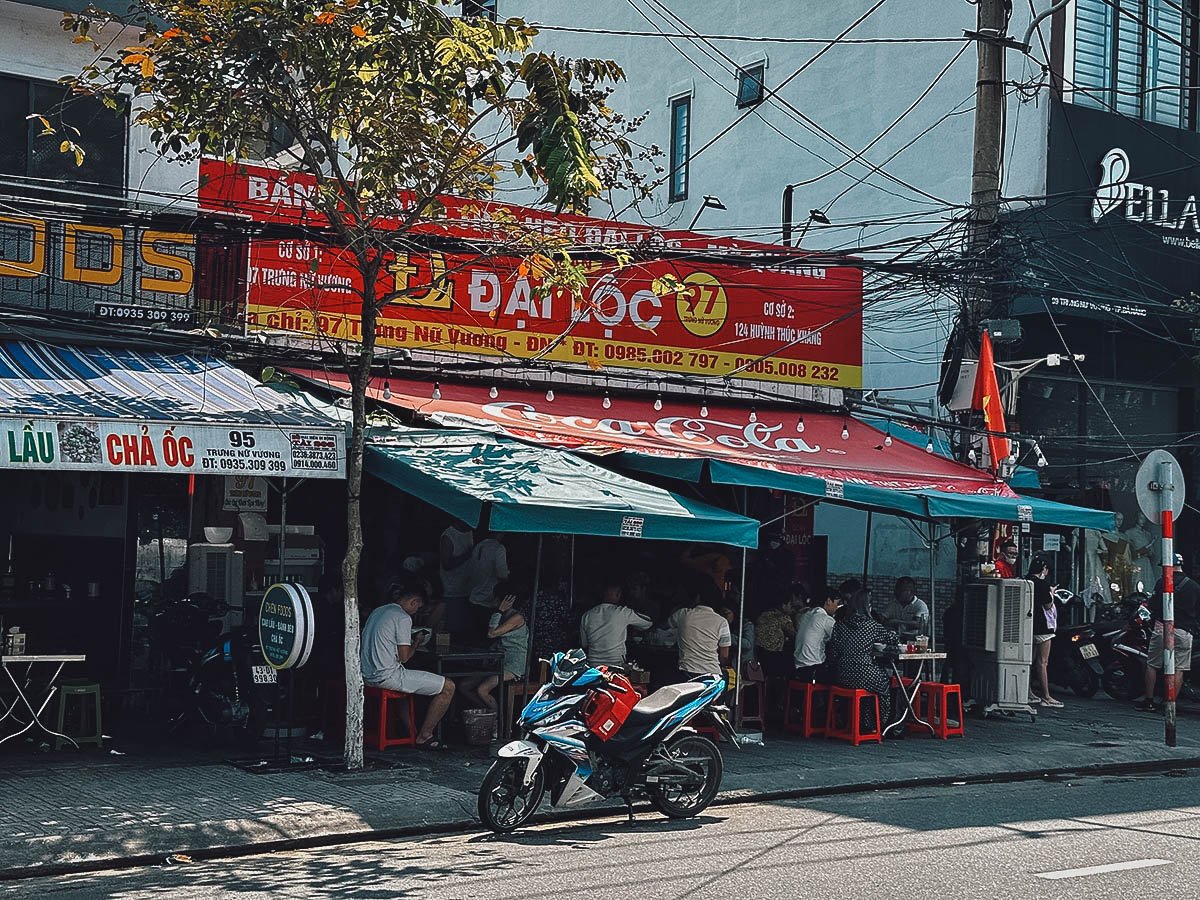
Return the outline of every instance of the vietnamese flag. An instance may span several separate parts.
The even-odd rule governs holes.
[[[1000,463],[1011,453],[1008,439],[998,436],[995,432],[1006,432],[1006,428],[1001,396],[996,375],[992,344],[988,330],[983,330],[981,349],[976,375],[972,404],[972,408],[982,411],[985,427],[988,432],[988,445],[992,473],[997,472]]]

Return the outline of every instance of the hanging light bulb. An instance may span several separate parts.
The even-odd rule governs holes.
[[[654,401],[653,408],[657,411],[661,411],[663,407],[663,402],[661,396],[657,395]]]
[[[930,454],[934,453],[934,444],[932,438],[930,438],[927,443],[926,448],[926,452]]]
[[[893,446],[893,439],[889,432],[885,437],[884,442],[884,446],[889,447]]]
[[[498,396],[498,388],[493,384],[489,389],[489,397],[492,399],[496,399]]]
[[[705,418],[709,417],[709,410],[707,404],[706,397],[702,402],[699,412],[700,417]]]
[[[850,436],[848,427],[845,423],[842,430],[841,435],[842,440],[848,440]]]
[[[545,399],[549,402],[553,402],[555,398],[555,394],[552,388],[546,391]]]
[[[796,427],[796,431],[799,433],[803,433],[805,430],[805,425],[803,416],[799,416],[797,420]]]
[[[757,414],[755,408],[751,407],[749,414],[749,422],[756,423],[758,420]]]
[[[610,397],[608,393],[606,392],[603,397],[602,402],[602,406],[605,410],[611,408],[612,402]]]
[[[385,400],[391,400],[392,394],[390,387],[390,382],[385,379],[382,395]]]
[[[976,465],[978,458],[975,449],[971,448],[968,454],[968,462],[972,465]]]
[[[432,395],[432,399],[436,401],[441,399],[442,396],[439,383],[435,381],[433,388]]]
[[[1037,460],[1037,467],[1042,468],[1047,467],[1048,463],[1047,459],[1043,456],[1039,456]]]

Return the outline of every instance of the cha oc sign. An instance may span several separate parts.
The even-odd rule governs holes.
[[[264,659],[273,668],[279,670],[304,666],[311,654],[315,634],[313,609],[311,599],[305,588],[298,584],[280,583],[271,586],[264,594],[259,614],[258,633]]]

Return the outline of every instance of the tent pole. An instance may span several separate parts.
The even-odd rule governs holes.
[[[544,534],[539,534],[538,539],[531,601],[530,606],[529,629],[529,641],[526,656],[526,663],[524,675],[524,683],[529,683],[532,657],[537,620],[537,607],[540,588],[540,578],[542,562]]]
[[[743,546],[740,576],[739,601],[739,606],[736,624],[736,633],[733,637],[737,651],[734,678],[735,685],[733,695],[732,707],[733,713],[733,723],[735,730],[739,719],[740,701],[742,690],[743,665],[742,652],[742,637],[745,631],[744,624],[746,601],[745,593],[746,589],[746,576],[748,557],[748,549]],[[742,505],[742,514],[746,515],[748,508],[748,488],[743,488]]]
[[[865,539],[864,554],[862,574],[862,585],[863,589],[867,589],[867,583],[869,572],[872,527],[873,521],[873,511],[868,509],[865,528]]]
[[[929,627],[930,649],[935,651],[937,647],[937,634],[935,592],[935,523],[931,520],[928,525],[929,576],[929,606],[930,620]]]
[[[570,538],[570,553],[569,576],[569,608],[574,609],[575,603],[575,569],[576,547],[576,535],[572,534]]]

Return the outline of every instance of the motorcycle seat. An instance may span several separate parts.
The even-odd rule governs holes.
[[[663,687],[641,700],[633,707],[617,735],[612,739],[611,744],[627,745],[636,743],[660,721],[672,713],[684,708],[707,690],[708,685],[700,682],[688,682]]]

